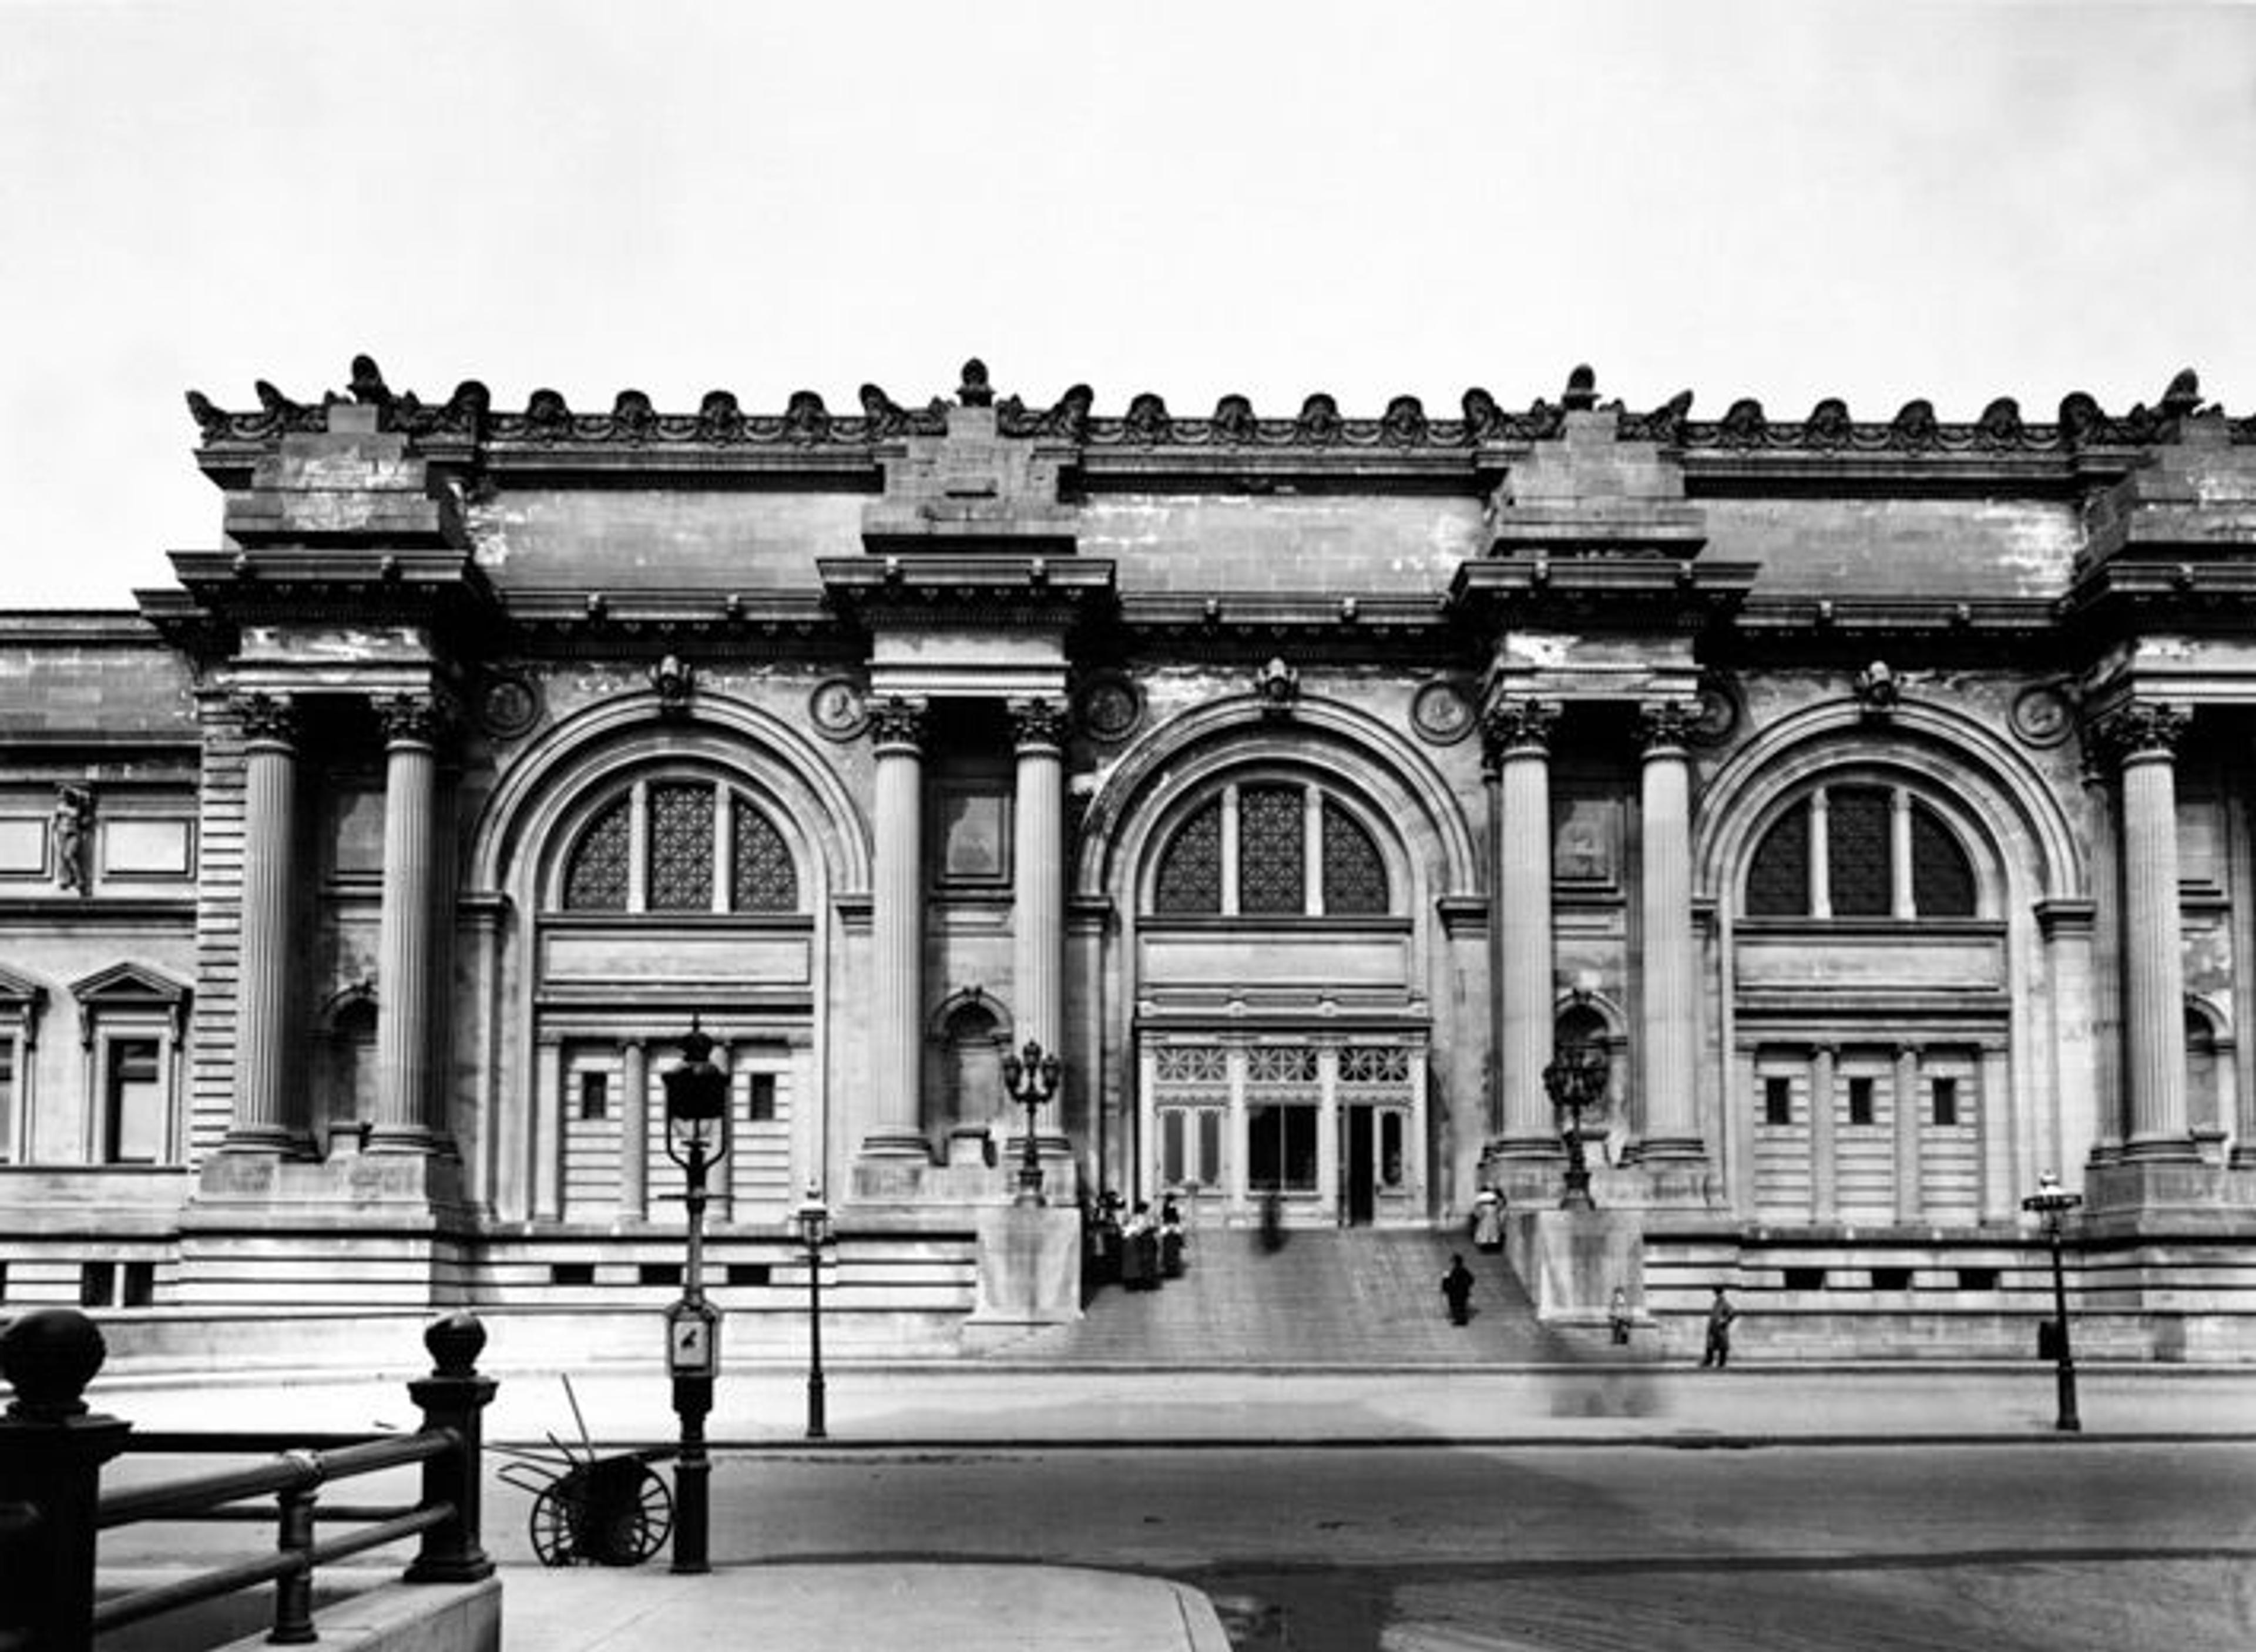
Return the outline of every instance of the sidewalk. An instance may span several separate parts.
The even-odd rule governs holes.
[[[2054,1370],[2033,1361],[2015,1364],[1738,1367],[1721,1373],[1644,1365],[1387,1371],[1047,1369],[948,1364],[834,1366],[827,1378],[828,1450],[934,1445],[1145,1448],[1181,1444],[1449,1445],[2048,1441],[2055,1438]],[[415,1422],[401,1372],[377,1378],[265,1372],[233,1380],[224,1373],[104,1372],[89,1390],[90,1403],[152,1430],[289,1427],[342,1432]],[[2078,1372],[2083,1438],[2256,1437],[2256,1367],[2098,1366]],[[724,1370],[708,1430],[716,1450],[753,1450],[804,1446],[805,1372],[763,1364]],[[573,1373],[570,1385],[590,1437],[604,1444],[665,1442],[677,1433],[666,1380],[656,1369],[603,1365]],[[578,1442],[579,1426],[558,1373],[503,1371],[486,1437],[496,1443]]]

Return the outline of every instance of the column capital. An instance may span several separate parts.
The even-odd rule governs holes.
[[[300,733],[300,720],[296,704],[290,696],[256,692],[231,695],[231,704],[241,724],[246,742],[294,747]]]
[[[435,695],[405,693],[375,696],[370,703],[383,731],[387,745],[417,745],[434,748],[449,724],[448,707]]]
[[[1518,751],[1547,756],[1550,741],[1559,717],[1559,706],[1555,703],[1530,697],[1516,702],[1501,700],[1484,713],[1482,719],[1484,759],[1492,765]]]
[[[874,745],[881,751],[887,747],[906,747],[920,752],[927,738],[928,703],[921,698],[891,695],[872,702],[869,707],[869,724]]]
[[[1647,758],[1679,755],[1685,751],[1700,720],[1700,707],[1696,702],[1683,700],[1664,700],[1640,703],[1636,715],[1635,731],[1642,754]]]
[[[1047,697],[1014,698],[1005,703],[1012,725],[1016,747],[1022,752],[1030,748],[1062,751],[1068,730],[1068,712],[1062,702]]]
[[[2101,720],[2097,731],[2100,742],[2119,766],[2137,760],[2173,758],[2191,719],[2188,708],[2155,701],[2132,700]]]

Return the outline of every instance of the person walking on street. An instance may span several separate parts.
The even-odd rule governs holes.
[[[1463,1264],[1461,1253],[1453,1253],[1449,1269],[1442,1277],[1440,1286],[1447,1301],[1450,1324],[1461,1327],[1468,1324],[1470,1297],[1475,1284],[1475,1276]]]
[[[1728,1363],[1731,1340],[1730,1327],[1738,1313],[1728,1298],[1723,1285],[1713,1287],[1713,1297],[1706,1321],[1706,1338],[1702,1367],[1725,1368]]]
[[[1625,1289],[1618,1285],[1611,1293],[1608,1313],[1612,1344],[1625,1346],[1631,1340],[1632,1317]]]

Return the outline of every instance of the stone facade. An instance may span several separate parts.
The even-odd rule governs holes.
[[[1587,370],[1522,413],[1476,389],[1444,420],[1403,396],[1370,420],[1311,396],[1296,416],[1177,417],[1151,394],[1106,417],[1079,386],[1047,409],[996,397],[976,362],[953,399],[745,414],[725,392],[677,416],[631,391],[592,415],[546,391],[504,413],[472,382],[440,405],[392,392],[363,358],[346,394],[232,413],[190,395],[224,534],[130,614],[0,615],[0,1208],[10,1303],[81,1297],[163,1318],[476,1304],[596,1319],[666,1299],[680,1242],[659,1084],[693,1016],[720,1041],[733,1131],[709,1253],[723,1299],[782,1310],[805,1280],[788,1218],[811,1184],[839,1209],[842,1261],[826,1295],[882,1339],[974,1306],[982,1213],[1008,1203],[1028,1119],[1004,1093],[1001,1056],[1032,1041],[1064,1063],[1033,1141],[1051,1197],[1192,1194],[1202,1223],[1251,1222],[1272,1189],[1302,1224],[1456,1225],[1484,1182],[1520,1207],[1555,1203],[1563,1154],[1547,1070],[1565,1045],[1601,1050],[1604,1080],[1581,1121],[1600,1207],[1631,1213],[1655,1310],[1690,1310],[1721,1277],[1815,1349],[2018,1350],[2045,1259],[2019,1203],[2049,1168],[2080,1187],[2078,1291],[2100,1349],[2168,1355],[2256,1349],[2256,830],[2251,830],[2256,424],[2203,405],[2191,374],[2122,416],[2074,396],[2041,424],[2004,399],[1963,425],[1915,402],[1879,424],[1828,400],[1801,422],[1602,404]]]

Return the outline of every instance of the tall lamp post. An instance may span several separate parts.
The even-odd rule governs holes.
[[[1046,1204],[1036,1135],[1037,1111],[1055,1094],[1060,1080],[1062,1066],[1055,1053],[1045,1055],[1039,1042],[1029,1041],[1019,1054],[1005,1054],[1001,1063],[1005,1089],[1013,1102],[1026,1108],[1027,1121],[1014,1204],[1021,1206],[1040,1206]]]
[[[673,1405],[680,1423],[674,1496],[676,1514],[672,1571],[688,1574],[709,1573],[710,1463],[703,1433],[719,1366],[720,1315],[704,1298],[701,1283],[702,1234],[708,1172],[729,1154],[728,1077],[709,1059],[715,1044],[695,1020],[680,1042],[683,1062],[664,1075],[666,1107],[666,1150],[686,1177],[687,1253],[682,1298],[667,1310],[668,1369],[673,1380]]]
[[[2049,1329],[2055,1368],[2057,1399],[2056,1431],[2081,1432],[2063,1274],[2062,1223],[2066,1213],[2081,1206],[2083,1196],[2062,1188],[2052,1171],[2041,1172],[2039,1191],[2021,1200],[2022,1208],[2042,1217],[2049,1244],[2054,1297],[2054,1317]]]
[[[827,1438],[825,1378],[822,1367],[821,1271],[822,1249],[831,1234],[831,1212],[822,1200],[819,1185],[811,1183],[795,1217],[806,1249],[809,1294],[810,1359],[807,1385],[807,1439]]]
[[[1581,1130],[1581,1112],[1602,1100],[1610,1067],[1603,1048],[1577,1041],[1559,1048],[1543,1071],[1543,1082],[1555,1110],[1564,1107],[1570,1119],[1563,1134],[1568,1157],[1560,1209],[1595,1210]]]

